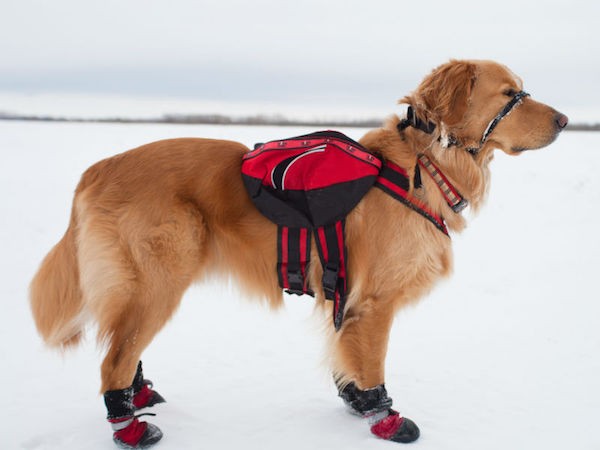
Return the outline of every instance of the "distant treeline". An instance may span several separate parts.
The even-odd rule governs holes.
[[[39,115],[24,115],[0,113],[0,120],[21,121],[60,122],[85,123],[110,123],[133,124],[187,124],[192,125],[205,124],[228,125],[275,126],[311,126],[322,127],[326,126],[333,127],[358,127],[373,128],[381,125],[382,119],[343,120],[289,119],[282,116],[275,116],[257,115],[241,117],[234,117],[217,114],[195,115],[177,115],[171,114],[153,118],[134,118],[120,117],[86,118]]]
[[[600,131],[600,123],[590,124],[580,123],[576,123],[574,124],[568,124],[566,128],[566,130],[577,131]]]
[[[283,116],[256,115],[240,117],[234,117],[217,114],[196,114],[192,115],[176,114],[170,114],[154,118],[131,118],[121,117],[85,118],[39,115],[24,115],[4,113],[0,113],[0,120],[15,121],[67,122],[80,123],[110,123],[133,124],[188,124],[192,125],[203,124],[230,125],[273,126],[346,127],[375,128],[382,124],[383,119],[337,120],[331,120],[325,119],[321,120],[289,119]],[[591,124],[581,123],[567,125],[567,130],[578,131],[600,131],[600,123]]]

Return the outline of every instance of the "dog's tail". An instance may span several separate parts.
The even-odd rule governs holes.
[[[79,280],[79,271],[77,258],[76,227],[76,214],[73,210],[68,229],[63,237],[48,254],[43,261],[30,286],[30,304],[37,328],[47,345],[62,349],[75,346],[81,339],[85,323],[84,308]]]

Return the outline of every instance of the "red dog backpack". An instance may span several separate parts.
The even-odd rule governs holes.
[[[381,169],[381,161],[367,151],[359,144],[341,133],[333,131],[323,131],[307,135],[261,144],[244,156],[242,167],[243,180],[250,196],[261,213],[278,225],[278,260],[277,271],[280,285],[289,293],[315,295],[308,285],[307,264],[310,259],[311,238],[314,233],[323,271],[323,286],[326,298],[334,301],[334,323],[337,330],[341,327],[347,290],[347,251],[344,242],[344,219],[373,185]]]
[[[448,234],[444,221],[427,209],[425,205],[409,194],[410,182],[406,171],[389,161],[384,163],[358,143],[341,133],[333,131],[322,131],[306,135],[256,145],[254,150],[244,155],[242,163],[242,177],[249,195],[260,212],[278,226],[277,244],[278,258],[277,269],[279,284],[289,293],[315,295],[308,284],[307,265],[310,260],[311,239],[314,234],[323,271],[322,284],[326,299],[333,301],[333,319],[336,330],[341,328],[348,288],[347,251],[344,239],[345,218],[372,186],[376,186],[427,219],[443,233]],[[441,182],[435,181],[444,193],[448,187],[447,180],[426,156],[420,155],[415,168],[414,188],[420,187],[420,165]],[[454,209],[465,203],[459,194],[447,200]]]

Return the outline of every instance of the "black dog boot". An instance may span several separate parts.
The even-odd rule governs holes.
[[[392,403],[392,399],[388,397],[387,392],[383,384],[367,390],[361,390],[352,382],[342,387],[337,383],[339,395],[347,406],[351,413],[369,420],[370,429],[373,434],[382,439],[405,443],[416,441],[420,435],[419,429],[413,421],[407,418],[401,417],[399,413],[391,409]]]
[[[392,406],[392,399],[388,397],[387,392],[384,385],[380,385],[372,389],[365,390],[361,390],[352,382],[342,388],[338,385],[339,396],[341,397],[351,413],[363,417],[367,417],[371,414],[382,410]]]
[[[114,442],[121,448],[128,449],[144,449],[150,447],[162,438],[162,433],[160,429],[154,425],[146,422],[142,422],[138,420],[138,416],[134,416],[135,407],[133,403],[133,387],[126,388],[128,389],[108,391],[104,393],[104,398],[108,413],[107,418],[114,432],[113,437]]]
[[[150,380],[144,379],[141,360],[139,361],[135,377],[132,384],[134,396],[133,397],[133,403],[136,409],[140,409],[152,406],[159,403],[163,403],[166,401],[162,396],[152,389],[153,384]]]

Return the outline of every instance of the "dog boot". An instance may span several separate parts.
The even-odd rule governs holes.
[[[361,390],[352,382],[342,387],[337,383],[339,395],[342,399],[348,408],[350,413],[362,417],[366,417],[374,412],[383,410],[392,406],[392,399],[388,397],[387,392],[384,385],[380,385],[374,388],[366,390]]]
[[[136,409],[140,409],[153,406],[158,403],[164,403],[165,400],[162,396],[152,389],[153,384],[150,380],[144,379],[141,360],[139,361],[136,373],[132,385],[134,394],[133,403]]]
[[[420,433],[419,429],[415,423],[411,420],[400,416],[399,413],[391,409],[392,399],[388,397],[387,392],[383,384],[367,390],[361,390],[352,382],[342,387],[336,382],[340,396],[352,414],[368,419],[371,432],[376,436],[382,439],[405,443],[414,441],[419,438]]]
[[[416,424],[411,420],[402,416],[397,412],[390,408],[389,409],[368,416],[369,423],[371,432],[376,436],[382,439],[403,443],[407,443],[415,441],[420,435],[420,431]]]
[[[104,393],[104,398],[108,413],[107,418],[114,432],[113,439],[118,447],[128,449],[144,449],[150,447],[162,438],[162,433],[160,429],[152,424],[138,420],[139,416],[134,416],[135,407],[133,403],[133,387],[126,388],[128,389],[108,391]]]

